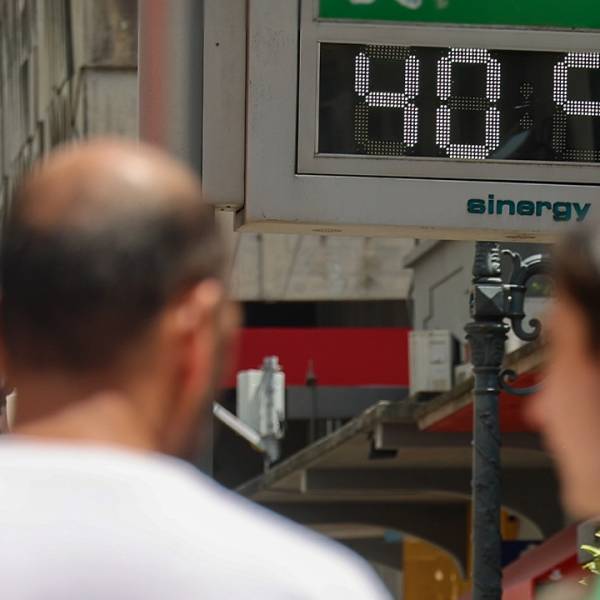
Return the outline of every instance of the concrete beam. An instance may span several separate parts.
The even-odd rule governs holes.
[[[366,496],[377,492],[397,494],[399,500],[416,492],[436,492],[450,496],[462,496],[467,502],[471,495],[471,469],[456,469],[424,468],[414,469],[368,468],[366,469],[313,469],[305,470],[302,477],[301,490],[305,495],[333,492],[359,494]],[[538,526],[543,535],[548,536],[560,530],[565,524],[563,512],[560,505],[558,484],[554,472],[550,469],[512,469],[502,472],[503,488],[502,499],[503,505],[529,519]]]
[[[429,448],[455,448],[460,447],[471,448],[473,436],[471,432],[429,432],[419,430],[416,425],[390,422],[383,422],[377,424],[374,430],[374,445],[376,449]],[[501,446],[505,449],[524,449],[545,452],[539,435],[534,433],[517,432],[503,434]]]
[[[400,495],[422,491],[440,491],[460,494],[466,497],[470,494],[471,474],[470,470],[458,469],[428,469],[424,468],[414,469],[379,468],[357,469],[310,469],[303,472],[301,487],[301,491],[305,494],[331,492],[343,492],[362,493],[366,495],[376,492],[396,492]]]

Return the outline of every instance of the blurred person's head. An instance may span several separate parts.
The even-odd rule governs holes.
[[[203,201],[199,182],[193,173],[156,149],[124,141],[105,140],[70,146],[53,154],[26,177],[14,195],[2,242],[2,298],[0,308],[1,356],[8,382],[19,390],[15,431],[44,437],[73,438],[105,441],[177,454],[190,453],[218,383],[228,346],[236,327],[236,311],[227,298],[225,288],[225,251],[210,210]]]
[[[586,518],[600,514],[600,231],[583,230],[566,237],[556,249],[554,269],[556,296],[546,322],[549,343],[547,368],[541,393],[532,401],[528,411],[529,418],[542,432],[557,464],[562,484],[562,495],[565,506],[574,516]]]

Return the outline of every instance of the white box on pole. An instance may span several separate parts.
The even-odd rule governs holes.
[[[245,423],[256,431],[262,436],[274,435],[276,437],[282,437],[283,433],[282,425],[285,420],[285,375],[281,370],[272,374],[272,403],[268,401],[264,370],[255,370],[240,371],[237,376],[237,416]]]
[[[410,395],[422,393],[442,393],[450,390],[453,384],[454,340],[450,331],[444,330],[419,330],[410,332],[409,346],[410,360]]]

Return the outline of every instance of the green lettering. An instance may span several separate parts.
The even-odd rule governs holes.
[[[496,200],[496,214],[501,215],[503,214],[503,209],[505,206],[508,207],[510,216],[515,214],[515,202],[511,200]]]
[[[522,216],[533,216],[535,212],[536,207],[534,202],[530,201],[518,201],[516,209],[518,214]]]
[[[542,201],[537,201],[536,204],[536,209],[535,213],[537,217],[542,216],[543,210],[545,208],[552,210],[552,205],[550,202]]]
[[[574,206],[577,217],[576,219],[579,223],[580,222],[584,221],[588,213],[591,206],[591,204],[587,203],[582,206],[578,203],[574,203]]]
[[[486,210],[486,204],[484,200],[480,199],[470,199],[467,203],[467,212],[471,214],[485,214]]]
[[[533,201],[527,200],[515,201],[508,199],[497,200],[493,194],[489,194],[487,198],[483,199],[479,198],[472,198],[467,201],[466,209],[469,214],[477,214],[482,215],[486,214],[504,216],[504,215],[535,216],[539,217],[543,216],[546,210],[550,211],[554,220],[558,222],[566,222],[571,221],[574,215],[578,222],[584,221],[587,217],[591,208],[591,203],[580,204],[580,203],[563,202]]]
[[[555,221],[559,222],[567,222],[571,220],[572,216],[572,207],[570,203],[564,202],[556,202],[553,206],[553,217]]]

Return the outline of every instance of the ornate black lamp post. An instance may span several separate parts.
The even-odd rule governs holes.
[[[500,513],[501,509],[501,461],[500,456],[501,440],[499,412],[499,395],[501,388],[520,395],[530,394],[534,390],[513,390],[508,382],[514,380],[515,374],[509,371],[501,372],[505,349],[505,339],[510,326],[504,322],[509,320],[516,335],[526,341],[533,341],[539,336],[541,325],[537,320],[530,321],[531,332],[523,330],[524,304],[528,281],[537,275],[548,273],[548,258],[538,254],[523,261],[518,254],[508,251],[501,252],[498,243],[478,242],[476,248],[471,299],[471,314],[473,321],[466,326],[467,338],[470,344],[475,377],[474,402],[473,480],[473,564],[473,600],[501,600],[502,592]],[[503,254],[511,256],[513,266],[509,283],[503,283],[501,258]]]

